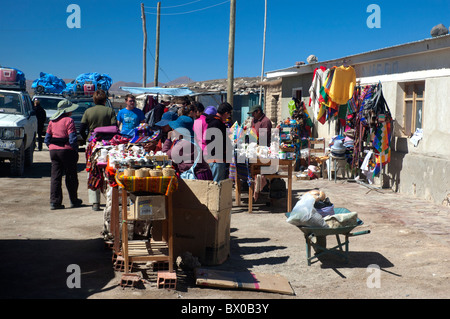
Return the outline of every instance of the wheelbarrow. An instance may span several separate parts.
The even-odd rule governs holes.
[[[333,254],[343,258],[348,263],[349,238],[371,233],[370,230],[366,230],[358,232],[351,233],[352,230],[357,227],[363,225],[363,221],[358,218],[355,225],[333,228],[314,227],[306,226],[297,226],[304,234],[306,245],[306,253],[308,265],[309,267],[313,260],[325,254]],[[338,244],[331,248],[326,249],[326,237],[330,235],[335,235]],[[347,208],[335,208],[335,214],[341,214],[350,212]],[[311,247],[313,247],[315,254],[311,257]],[[346,239],[342,242],[340,236],[342,236]],[[287,213],[286,216],[289,217],[290,213]]]

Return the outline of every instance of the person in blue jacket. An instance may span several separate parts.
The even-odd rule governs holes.
[[[138,127],[140,123],[145,123],[145,116],[142,110],[141,110],[135,106],[136,102],[135,98],[132,94],[128,94],[125,98],[126,108],[122,109],[118,112],[117,119],[118,124],[119,128],[121,125],[121,134],[125,137],[131,138],[134,137],[134,130]]]

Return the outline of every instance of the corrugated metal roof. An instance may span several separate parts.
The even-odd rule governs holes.
[[[340,63],[347,60],[349,64],[354,64],[366,62],[373,60],[375,58],[364,59],[363,56],[370,56],[389,51],[399,50],[400,51],[398,55],[404,55],[423,52],[450,47],[450,34],[416,41],[374,50],[330,60],[322,61],[313,64],[309,64],[289,67],[287,68],[266,72],[267,77],[270,78],[287,76],[291,76],[313,72],[315,68],[320,65],[327,64]],[[385,56],[378,57],[375,59],[389,58],[393,57],[393,55]],[[410,48],[410,52],[406,52],[408,47]],[[427,44],[427,46],[422,46],[422,44]],[[359,62],[355,60],[361,58]],[[430,48],[430,44],[434,45]]]

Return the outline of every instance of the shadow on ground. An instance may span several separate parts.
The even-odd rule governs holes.
[[[2,256],[0,266],[0,288],[0,299],[15,299],[36,298],[40,299],[55,298],[62,299],[75,298],[82,299],[94,294],[101,292],[114,276],[114,271],[111,265],[111,252],[104,247],[104,241],[100,238],[85,240],[35,240],[31,239],[17,240],[0,240],[0,249]],[[68,265],[78,265],[81,273],[80,282],[81,288],[69,288],[67,282],[75,283],[73,270],[68,270]]]

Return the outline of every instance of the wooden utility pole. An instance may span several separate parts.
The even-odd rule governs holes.
[[[263,90],[262,83],[264,75],[265,56],[266,38],[266,34],[267,14],[267,0],[265,0],[265,9],[264,24],[263,43],[262,65],[261,76],[261,80],[260,78],[261,83],[260,90],[259,99],[259,103],[262,107],[262,92]]]
[[[229,38],[228,62],[228,74],[227,97],[227,102],[233,106],[234,78],[234,57],[235,35],[235,27],[236,5],[236,0],[230,0],[230,15]]]
[[[157,2],[157,17],[156,32],[155,61],[154,83],[154,86],[157,87],[158,85],[159,64],[159,56],[160,30],[160,12],[161,2]]]
[[[146,63],[147,39],[146,22],[144,9],[144,5],[145,4],[141,3],[141,14],[143,29],[144,38],[143,47],[143,87],[146,87],[146,74],[147,68]]]

